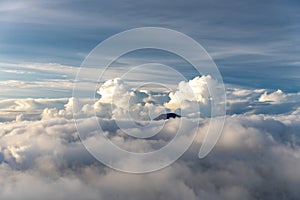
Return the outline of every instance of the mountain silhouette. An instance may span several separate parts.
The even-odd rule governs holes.
[[[177,113],[165,113],[167,114],[162,114],[155,118],[153,119],[156,121],[160,120],[164,120],[172,118],[179,118],[182,116],[175,114]]]

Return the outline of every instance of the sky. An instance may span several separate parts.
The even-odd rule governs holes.
[[[298,1],[231,1],[189,1],[185,2],[179,1],[150,1],[123,1],[119,2],[109,1],[88,1],[84,3],[80,1],[16,1],[12,2],[3,0],[0,5],[0,11],[1,68],[7,69],[6,64],[45,63],[56,63],[62,65],[78,67],[91,50],[102,41],[115,34],[133,28],[151,26],[169,28],[182,32],[193,38],[203,46],[213,58],[223,76],[225,83],[240,85],[244,87],[267,88],[275,90],[280,89],[290,92],[296,92],[300,89],[299,76],[299,23]],[[12,75],[2,71],[1,80],[8,79]],[[167,60],[162,55],[160,60]],[[17,76],[13,79],[23,79]],[[184,65],[180,65],[184,69]]]
[[[300,56],[300,2],[296,0],[239,0],[151,0],[127,0],[121,1],[89,0],[85,1],[71,0],[0,0],[0,200],[74,199],[107,200],[132,199],[158,200],[162,199],[221,200],[298,199],[300,195]],[[123,48],[135,46],[135,42],[152,35],[156,42],[180,49],[181,55],[161,49],[146,48],[128,52],[112,62],[106,72],[104,64]],[[137,37],[130,35],[114,43],[107,42],[112,36],[131,29],[145,31]],[[173,119],[153,120],[165,113],[176,113],[179,117]],[[172,34],[162,34],[162,30],[175,30],[175,40],[170,41]],[[191,64],[200,61],[203,72]],[[193,60],[187,60],[182,54],[191,56]],[[154,31],[153,27],[160,27],[159,32]],[[100,45],[109,44],[107,49]]]

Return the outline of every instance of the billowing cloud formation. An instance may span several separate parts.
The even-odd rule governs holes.
[[[27,98],[25,99],[6,99],[0,100],[0,121],[10,121],[16,119],[17,116],[22,116],[26,118],[28,120],[32,120],[37,119],[43,110],[44,109],[49,107],[50,108],[54,107],[58,109],[62,109],[68,100],[67,98],[53,99],[39,99]]]
[[[285,94],[283,91],[278,89],[278,90],[274,92],[269,94],[266,92],[260,96],[259,101],[262,102],[278,103],[294,102],[298,102],[300,97],[300,93],[289,94]]]
[[[171,111],[180,114],[182,110],[191,117],[199,115],[203,117],[209,116],[211,99],[208,87],[213,88],[218,88],[220,84],[208,76],[201,76],[187,82],[180,82],[176,91],[172,92],[155,92],[142,89],[131,89],[126,82],[118,78],[109,80],[100,86],[98,92],[100,96],[99,100],[94,101],[90,99],[63,98],[51,99],[36,99],[32,98],[20,99],[10,99],[0,100],[0,121],[23,120],[35,120],[40,119],[41,114],[44,119],[56,116],[71,118],[73,117],[72,108],[76,102],[75,111],[85,116],[92,116],[96,115],[102,118],[126,118],[129,116],[136,120],[147,120],[152,119],[160,114]],[[227,114],[234,114],[250,113],[259,114],[280,114],[293,112],[300,107],[300,97],[299,93],[284,93],[281,89],[271,93],[264,89],[245,89],[228,87],[226,92]],[[200,113],[197,113],[198,105]]]
[[[7,114],[12,117],[2,118],[0,133],[0,172],[1,176],[0,199],[7,200],[22,199],[26,200],[43,199],[92,199],[147,199],[232,199],[297,199],[300,195],[298,187],[300,183],[300,140],[299,131],[300,127],[299,100],[295,99],[296,94],[277,92],[269,94],[264,90],[256,90],[232,88],[227,90],[228,102],[228,114],[225,126],[220,139],[214,149],[208,156],[201,160],[196,157],[203,141],[204,135],[209,126],[209,119],[203,118],[199,126],[197,137],[194,143],[178,161],[169,167],[153,173],[138,175],[121,173],[104,166],[88,153],[79,138],[73,119],[73,108],[81,120],[80,126],[88,133],[84,139],[92,141],[97,139],[95,132],[97,128],[90,125],[90,120],[96,116],[106,136],[114,143],[126,150],[136,152],[148,152],[165,146],[173,137],[180,119],[171,119],[167,121],[163,130],[156,136],[146,139],[137,139],[127,135],[127,131],[131,132],[140,131],[132,128],[128,120],[123,119],[123,130],[119,128],[115,118],[123,115],[115,115],[114,110],[125,109],[125,105],[120,97],[112,108],[110,102],[114,100],[111,90],[131,99],[131,108],[142,108],[135,113],[145,110],[150,106],[157,107],[163,106],[172,101],[168,93],[159,94],[148,91],[138,91],[128,90],[125,82],[119,79],[114,79],[100,86],[99,92],[101,96],[98,101],[92,102],[82,99],[32,99],[4,100],[0,101],[2,117]],[[201,91],[200,86],[197,99],[186,99],[188,95],[184,95],[185,99],[191,102],[204,103],[205,91]],[[189,83],[183,82],[178,89],[179,93],[183,91],[184,85]],[[143,128],[144,133],[159,124]],[[209,78],[194,78],[195,83]],[[281,96],[281,100],[275,100],[274,95]],[[19,117],[15,121],[16,115],[10,111],[15,111]],[[202,84],[191,85],[196,88]],[[193,127],[186,127],[187,132]],[[282,108],[277,110],[273,108]]]
[[[295,110],[300,106],[300,99],[299,93],[286,93],[280,90],[275,91],[270,93],[266,90],[262,89],[257,89],[253,90],[249,89],[229,88],[227,90],[227,110],[228,114],[240,114],[244,113],[253,114],[281,114],[293,112]]]
[[[300,163],[299,135],[297,131],[300,126],[300,116],[291,114],[282,116],[252,115],[254,116],[235,115],[228,118],[223,134],[213,152],[207,157],[201,160],[197,160],[197,153],[203,138],[203,133],[209,124],[205,121],[199,128],[199,134],[194,144],[179,161],[169,167],[154,173],[142,175],[133,175],[120,173],[103,166],[90,155],[82,145],[78,137],[72,120],[61,118],[54,118],[50,120],[14,122],[2,124],[1,137],[1,163],[0,167],[1,183],[0,195],[1,199],[70,199],[160,199],[285,199],[296,199],[299,195],[298,186],[300,182],[300,175],[299,171]],[[110,136],[111,140],[122,146],[126,146],[133,151],[138,151],[142,148],[152,148],[142,140],[126,139],[112,121],[108,120],[104,123],[104,128]],[[168,121],[166,130],[163,135],[153,139],[150,144],[159,143],[165,143],[177,119]],[[88,124],[88,119],[86,119],[86,131],[92,131]]]
[[[158,94],[150,91],[145,90],[131,89],[129,85],[119,78],[114,78],[116,79],[109,80],[100,86],[98,93],[100,95],[100,99],[95,103],[94,107],[97,113],[104,108],[111,108],[111,118],[128,118],[130,116],[136,120],[149,120],[154,118],[160,114],[166,112],[165,108],[163,107],[163,103],[168,100],[168,93],[162,93]]]
[[[180,82],[178,86],[178,90],[169,94],[170,101],[164,104],[168,109],[175,111],[178,109],[183,110],[189,115],[194,115],[198,116],[197,109],[194,108],[200,107],[200,112],[202,116],[209,116],[210,109],[212,97],[213,96],[223,95],[216,93],[216,88],[220,88],[220,84],[210,76],[207,76],[196,77],[192,80],[187,81],[189,82],[183,82],[185,81]],[[215,93],[217,94],[210,94]]]
[[[117,119],[130,117],[136,120],[149,120],[154,118],[163,113],[174,111],[180,114],[184,113],[187,117],[199,117],[199,105],[201,116],[209,116],[212,98],[212,92],[216,98],[223,94],[219,94],[218,88],[220,88],[220,84],[209,75],[194,78],[194,79],[187,82],[180,82],[176,91],[172,92],[155,92],[141,88],[132,88],[126,82],[119,78],[109,80],[100,85],[97,92],[100,96],[99,100],[92,105],[85,105],[83,112],[86,114],[95,114],[102,117]],[[45,110],[46,114],[49,113],[56,112],[55,110]],[[58,115],[66,113],[64,111],[59,111]],[[71,104],[76,100],[73,97]],[[218,101],[218,98],[213,100]],[[79,112],[80,110],[74,111]]]
[[[207,104],[209,102],[210,98],[209,90],[208,89],[208,85],[210,85],[210,87],[218,87],[218,83],[214,80],[209,75],[207,76],[203,76],[194,78],[194,79],[187,82],[183,81],[179,83],[178,89],[179,90],[174,93],[170,93],[170,96],[171,100],[165,105],[173,109],[181,108],[180,107],[180,103],[184,101],[195,101],[199,102],[203,104]]]

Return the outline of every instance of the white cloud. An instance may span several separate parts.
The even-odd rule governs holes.
[[[295,93],[285,94],[282,90],[278,89],[278,90],[272,93],[269,93],[265,92],[260,96],[259,101],[260,102],[268,102],[276,104],[281,103],[295,102],[299,102],[300,97],[300,93]]]
[[[219,100],[221,105],[222,104],[220,96],[224,95],[220,92],[221,85],[209,75],[207,76],[196,77],[192,80],[187,81],[189,82],[183,82],[185,81],[180,82],[178,86],[178,90],[169,94],[170,100],[163,105],[173,111],[180,110],[187,114],[185,116],[199,116],[199,108],[201,116],[210,116],[211,108],[211,102],[213,101],[218,102]]]
[[[300,183],[299,167],[300,163],[299,157],[300,153],[299,149],[300,139],[296,127],[300,127],[300,119],[298,115],[289,116],[255,115],[249,116],[235,115],[228,118],[221,138],[217,145],[210,155],[202,160],[198,160],[197,153],[203,140],[203,133],[209,124],[207,119],[199,128],[199,134],[195,143],[185,154],[181,159],[171,166],[157,172],[141,175],[124,174],[107,168],[96,161],[83,147],[77,135],[73,120],[60,117],[42,121],[33,121],[13,122],[2,124],[0,164],[1,184],[0,195],[1,199],[38,199],[42,198],[71,199],[122,199],[126,198],[137,199],[242,199],[281,199],[285,197],[291,199],[298,197],[299,192],[296,186]],[[163,134],[149,141],[131,139],[120,132],[113,120],[107,120],[101,123],[111,140],[123,148],[127,148],[133,151],[150,150],[158,145],[164,146],[171,137],[166,137],[166,134],[172,136],[175,120],[170,120]],[[85,118],[87,131],[93,132],[93,128],[88,125],[89,118]]]
[[[91,126],[91,119],[96,111],[98,121],[107,137],[114,143],[124,149],[135,152],[147,152],[159,149],[169,143],[177,129],[180,119],[172,119],[167,122],[160,133],[149,139],[136,139],[126,134],[126,132],[146,134],[160,126],[159,122],[153,123],[149,127],[139,128],[133,127],[128,119],[122,118],[122,130],[116,120],[121,109],[126,110],[128,105],[131,109],[131,114],[146,116],[151,109],[159,109],[153,113],[161,112],[160,108],[168,110],[162,106],[172,102],[167,93],[154,93],[150,91],[133,91],[123,80],[115,79],[104,83],[99,86],[100,99],[95,102],[87,99],[66,98],[62,99],[22,99],[0,100],[1,116],[4,122],[0,122],[0,172],[1,178],[0,199],[6,200],[13,199],[92,199],[219,199],[297,199],[299,195],[298,185],[300,184],[300,137],[298,131],[300,127],[299,106],[291,109],[284,106],[290,102],[297,106],[297,94],[271,93],[265,93],[266,90],[256,90],[232,88],[227,91],[230,111],[233,115],[228,115],[224,129],[220,139],[211,153],[203,159],[199,160],[197,155],[209,125],[209,119],[201,119],[197,137],[194,143],[178,161],[169,167],[153,173],[138,175],[121,173],[106,167],[93,158],[87,151],[82,144],[73,121],[73,107],[80,120],[80,125],[86,133],[86,141],[94,141],[98,139],[98,127]],[[208,76],[181,83],[177,92],[183,100],[204,104],[210,100],[206,89],[206,81],[212,81]],[[286,111],[279,114],[271,113],[273,106],[283,106]],[[185,89],[189,83],[196,92],[196,96],[191,96]],[[184,130],[189,131],[194,128],[187,126]],[[270,114],[255,114],[255,112],[265,112]],[[259,102],[263,95],[266,102]],[[125,159],[124,164],[133,164]],[[271,98],[275,103],[268,103]],[[114,95],[119,98],[114,101]]]
[[[105,106],[104,110],[108,111],[107,107],[111,109],[111,117],[117,119],[123,118],[127,118],[130,116],[137,121],[142,120],[147,120],[152,119],[162,113],[166,113],[166,109],[163,107],[163,103],[168,100],[167,93],[156,94],[150,91],[146,90],[135,89],[121,79],[116,77],[115,79],[109,80],[104,83],[100,85],[99,90],[97,91],[101,98],[94,104],[94,108],[97,108],[96,113],[102,113],[98,111],[104,108]]]

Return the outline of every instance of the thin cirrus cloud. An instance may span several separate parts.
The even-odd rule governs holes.
[[[292,75],[300,71],[293,64],[299,62],[298,54],[299,50],[298,39],[299,26],[298,25],[297,2],[292,1],[284,2],[277,1],[267,2],[252,2],[244,1],[237,3],[229,0],[226,4],[219,1],[190,1],[184,3],[180,1],[164,2],[151,1],[151,3],[143,1],[134,3],[130,1],[113,4],[108,1],[92,1],[84,3],[67,1],[37,1],[15,2],[3,1],[0,21],[2,28],[0,32],[2,44],[0,50],[4,61],[22,63],[27,61],[60,63],[70,65],[79,66],[85,55],[100,42],[112,35],[130,28],[145,26],[160,26],[177,30],[190,35],[204,46],[216,61],[224,77],[225,82],[247,86],[251,85],[247,80],[255,79],[262,87],[275,89],[279,88],[276,80],[282,80],[282,89],[296,92],[289,85],[293,85],[299,89],[299,81]],[[263,74],[260,78],[248,72],[258,70]],[[272,72],[268,82],[262,77]],[[240,74],[246,74],[241,79],[246,79],[244,83],[239,77]],[[286,76],[281,75],[284,71]]]

